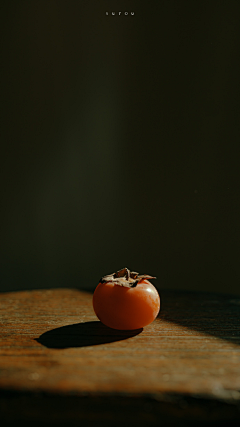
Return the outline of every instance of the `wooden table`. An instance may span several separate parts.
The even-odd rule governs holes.
[[[54,289],[17,292],[0,294],[0,426],[9,426],[24,421],[24,425],[93,426],[179,426],[197,425],[240,426],[240,297],[202,293],[180,292],[161,292],[161,311],[159,317],[150,325],[143,330],[133,331],[116,331],[106,327],[97,320],[92,308],[92,293],[73,289]]]

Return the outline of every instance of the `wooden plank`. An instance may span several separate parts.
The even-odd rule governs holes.
[[[164,401],[172,396],[184,396],[224,402],[236,406],[240,401],[240,297],[184,292],[161,292],[161,309],[159,317],[152,324],[140,331],[116,331],[106,327],[97,320],[92,308],[92,293],[71,289],[51,289],[0,294],[0,388],[2,392],[46,393],[54,395],[105,396],[134,396],[134,398],[151,398],[158,402]]]

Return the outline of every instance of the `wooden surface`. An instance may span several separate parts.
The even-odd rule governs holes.
[[[220,405],[212,419],[216,422],[223,419],[235,421],[240,419],[238,410],[240,402],[240,297],[184,292],[161,292],[161,313],[154,322],[143,330],[133,331],[116,331],[106,327],[99,322],[92,309],[92,294],[74,289],[54,289],[0,294],[0,389],[3,403],[0,407],[5,417],[11,417],[8,406],[9,396],[21,406],[19,399],[23,396],[31,402],[34,395],[38,396],[42,393],[57,402],[61,399],[89,399],[93,402],[100,399],[118,399],[118,405],[124,402],[147,402],[170,413],[177,404],[183,417],[187,417],[194,406],[199,410],[197,402],[201,402],[201,414],[195,411],[189,419],[201,418],[205,408],[213,403]],[[158,425],[155,418],[148,421],[148,425]],[[210,415],[208,410],[203,419],[206,421]]]

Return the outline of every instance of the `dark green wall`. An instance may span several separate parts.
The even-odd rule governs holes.
[[[239,53],[240,49],[240,1],[104,1],[82,0],[15,1],[3,1],[1,16],[2,63],[1,156],[1,290],[9,290],[52,287],[94,287],[100,277],[125,266],[141,273],[156,275],[158,287],[240,293],[240,221],[239,185],[240,119]],[[135,11],[135,16],[106,16],[105,11]]]

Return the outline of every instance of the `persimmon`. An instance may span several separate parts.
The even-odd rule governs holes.
[[[93,296],[93,307],[96,314],[100,321],[105,325],[111,328],[121,330],[132,330],[142,328],[154,321],[158,314],[160,309],[160,297],[155,287],[147,280],[156,278],[148,275],[140,275],[135,272],[130,272],[127,267],[112,274],[103,277],[95,290]]]

